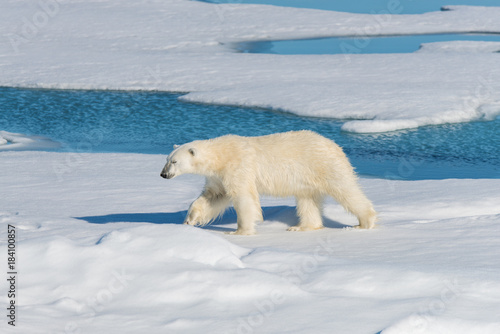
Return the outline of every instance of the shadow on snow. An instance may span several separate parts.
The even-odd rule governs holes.
[[[168,213],[159,212],[155,213],[120,213],[97,216],[73,217],[94,224],[123,223],[141,223],[164,224],[182,224],[188,211],[183,211]],[[295,207],[285,206],[262,207],[264,220],[269,221],[277,221],[282,222],[290,226],[294,226],[298,223],[298,219],[296,215]],[[229,208],[223,215],[204,227],[205,229],[224,232],[232,230],[232,228],[218,226],[236,223],[237,217],[233,208]],[[349,226],[327,218],[323,217],[324,226],[328,228],[343,228]]]

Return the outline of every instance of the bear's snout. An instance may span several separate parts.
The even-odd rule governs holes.
[[[162,171],[160,175],[162,178],[169,179],[173,178],[174,174],[170,173],[165,173],[167,172]]]

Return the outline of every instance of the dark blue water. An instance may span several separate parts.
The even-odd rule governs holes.
[[[287,55],[298,54],[365,54],[388,53],[411,53],[417,51],[423,43],[454,41],[487,41],[500,42],[500,34],[490,34],[486,35],[470,34],[430,34],[426,35],[393,36],[379,37],[339,37],[315,39],[293,40],[284,41],[240,43],[235,48],[241,52],[256,53],[266,53]],[[500,45],[497,50],[500,52]]]
[[[433,11],[439,11],[441,7],[448,5],[496,6],[500,6],[498,0],[207,0],[204,2],[221,3],[235,3],[258,4],[266,4],[279,6],[339,11],[357,13],[376,14],[418,14]]]
[[[174,144],[180,144],[198,139],[205,139],[231,133],[246,136],[254,136],[292,130],[310,129],[330,138],[343,147],[360,174],[398,179],[483,178],[500,178],[500,119],[494,121],[423,127],[418,129],[384,134],[367,135],[345,133],[340,130],[342,122],[330,119],[301,117],[283,113],[259,109],[187,103],[178,100],[179,94],[153,92],[51,90],[0,88],[0,130],[31,135],[43,135],[64,144],[58,151],[85,152],[126,152],[168,154]]]

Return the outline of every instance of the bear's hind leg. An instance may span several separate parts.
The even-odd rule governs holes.
[[[260,201],[257,193],[251,194],[240,195],[233,199],[234,208],[237,214],[237,230],[233,232],[230,232],[230,234],[243,235],[251,235],[255,234],[255,222],[263,220],[261,207],[260,206]]]
[[[323,198],[319,194],[311,197],[305,197],[297,198],[297,214],[299,217],[299,223],[297,226],[293,226],[288,229],[290,231],[304,231],[315,230],[323,228],[322,215],[321,216]]]
[[[357,183],[354,181],[343,185],[343,187],[332,187],[330,193],[331,196],[338,202],[349,212],[355,215],[358,219],[359,225],[355,226],[356,228],[367,229],[373,229],[377,220],[377,214],[371,202],[365,195]]]
[[[359,225],[355,226],[357,228],[367,229],[371,229],[375,227],[375,223],[377,222],[377,213],[373,208],[371,205],[359,216],[358,215]]]

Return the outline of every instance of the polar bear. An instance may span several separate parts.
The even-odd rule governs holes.
[[[370,229],[374,227],[377,216],[372,204],[360,188],[353,168],[341,148],[332,141],[312,131],[302,130],[255,137],[245,137],[234,135],[229,135],[207,140],[194,141],[180,146],[175,146],[161,173],[161,177],[168,179],[184,174],[197,174],[205,176],[206,182],[203,192],[190,206],[184,223],[191,225],[205,225],[224,212],[232,202],[237,215],[237,230],[231,234],[250,235],[255,233],[255,223],[263,220],[259,195],[266,195],[278,197],[295,197],[297,202],[297,213],[299,217],[299,224],[290,228],[289,231],[308,231],[322,228],[322,203],[325,196],[330,195],[347,210],[358,218],[359,228]]]

